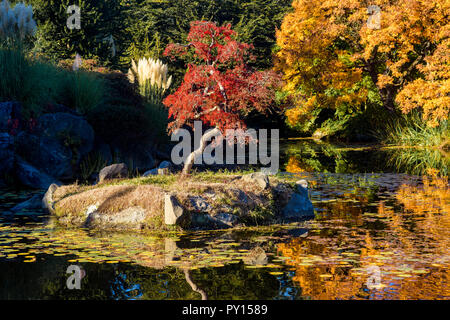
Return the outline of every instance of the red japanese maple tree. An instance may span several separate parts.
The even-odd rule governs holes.
[[[202,137],[199,149],[195,150],[186,160],[183,173],[187,174],[191,170],[195,157],[203,152],[209,139],[225,129],[246,129],[243,117],[253,110],[264,113],[268,111],[270,106],[274,105],[275,89],[279,84],[281,78],[274,71],[252,71],[245,63],[254,58],[250,52],[254,46],[236,41],[236,33],[231,29],[231,25],[219,26],[212,22],[206,21],[193,21],[187,39],[188,43],[184,45],[178,44],[169,44],[165,50],[164,55],[173,59],[191,54],[192,60],[185,75],[184,80],[176,92],[168,96],[163,102],[169,109],[169,116],[175,120],[168,124],[171,132],[185,125],[193,127],[194,121],[198,120],[215,129]]]

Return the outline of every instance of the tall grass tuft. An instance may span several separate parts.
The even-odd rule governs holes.
[[[156,139],[158,143],[168,143],[168,136],[167,132],[168,122],[168,110],[160,103],[155,104],[153,103],[147,103],[144,105],[148,118],[151,122],[151,126],[154,133]]]
[[[99,152],[94,151],[90,153],[81,161],[79,169],[80,169],[80,176],[83,181],[83,182],[88,181],[92,174],[97,173],[107,165],[108,163]]]
[[[97,107],[102,103],[105,96],[105,81],[93,73],[85,71],[66,71],[62,83],[63,83],[60,95],[61,101],[70,107],[76,110],[80,113],[84,115]]]
[[[412,111],[411,113],[393,121],[387,123],[386,127],[383,133],[378,133],[378,136],[384,143],[405,146],[436,147],[442,149],[448,149],[450,146],[448,121],[442,121],[439,126],[433,128],[427,125],[423,120],[420,113]]]
[[[130,82],[138,84],[141,95],[146,98],[147,101],[154,104],[161,103],[164,94],[170,86],[172,82],[172,76],[168,76],[168,66],[161,61],[150,58],[141,58],[136,65],[134,59],[132,62],[132,68],[128,72],[128,77]]]
[[[40,112],[40,108],[47,103],[54,102],[58,99],[61,81],[61,71],[52,65],[36,60],[27,58],[23,52],[19,50],[8,48],[0,48],[0,101],[20,101],[23,105],[23,116],[31,116],[31,111],[35,114]]]

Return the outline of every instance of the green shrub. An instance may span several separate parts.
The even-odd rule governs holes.
[[[103,79],[102,79],[94,73],[83,71],[77,71],[73,72],[69,71],[65,71],[64,78],[62,81],[62,87],[59,93],[60,102],[71,108],[72,108],[84,115],[88,114],[92,110],[93,110],[102,103],[105,96],[105,85]]]

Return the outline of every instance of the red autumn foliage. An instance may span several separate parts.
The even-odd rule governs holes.
[[[169,117],[176,119],[168,125],[171,132],[184,125],[193,126],[194,120],[200,120],[206,125],[219,128],[219,130],[245,128],[243,117],[253,110],[264,113],[268,111],[270,106],[274,104],[275,88],[280,85],[281,78],[274,71],[251,71],[245,63],[253,58],[250,52],[254,46],[236,41],[236,33],[231,29],[231,25],[219,26],[212,22],[204,21],[193,21],[187,38],[188,43],[184,45],[176,44],[169,44],[163,54],[173,59],[190,54],[194,59],[188,66],[188,70],[181,85],[176,92],[168,96],[163,102],[169,109]]]

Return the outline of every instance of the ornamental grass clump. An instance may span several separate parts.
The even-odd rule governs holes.
[[[129,69],[128,76],[130,82],[138,84],[141,95],[149,102],[156,104],[160,104],[164,94],[170,86],[172,82],[172,76],[168,76],[168,66],[161,61],[150,58],[141,58],[136,65],[134,59],[132,62],[132,68]]]
[[[9,44],[23,41],[26,37],[34,35],[37,29],[36,23],[33,18],[33,10],[31,5],[26,5],[23,3],[17,3],[13,9],[7,0],[5,0],[0,3],[0,39],[7,42]]]

